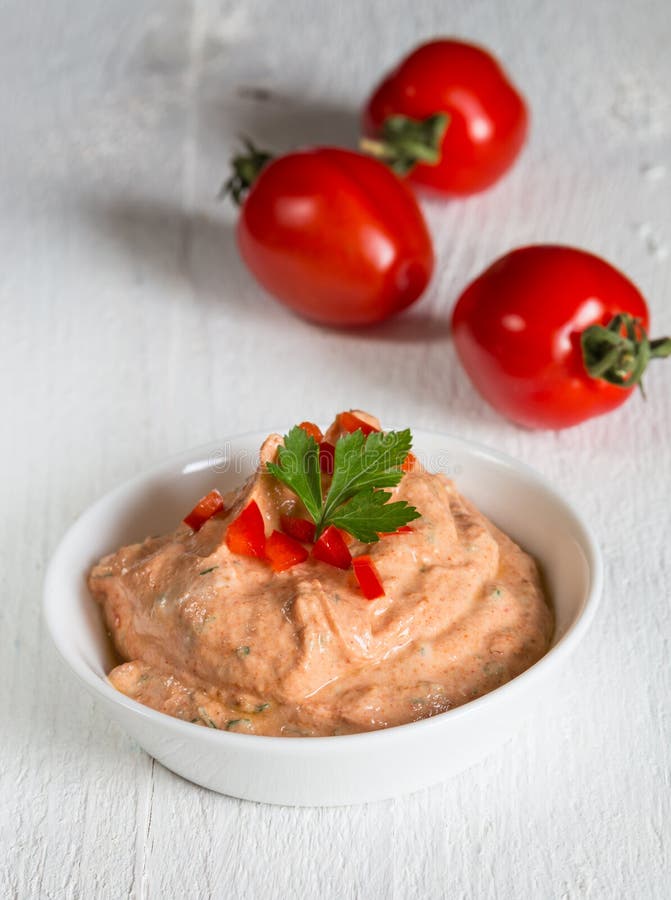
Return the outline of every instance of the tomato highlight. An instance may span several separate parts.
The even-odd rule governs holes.
[[[353,558],[352,563],[355,575],[362,593],[366,599],[371,600],[384,596],[385,592],[383,583],[375,565],[372,559],[368,554]]]
[[[265,543],[265,554],[274,572],[283,572],[306,560],[309,554],[306,548],[298,541],[284,533],[274,530]]]
[[[236,554],[260,558],[264,558],[266,542],[264,521],[256,501],[252,500],[229,525],[226,532],[226,543],[230,551]]]
[[[281,515],[280,518],[281,527],[283,532],[296,540],[305,543],[310,543],[314,542],[315,532],[316,527],[314,523],[307,519],[285,515]]]
[[[224,509],[224,503],[222,495],[218,490],[214,489],[202,498],[191,511],[183,520],[186,525],[196,532],[213,516]]]
[[[312,551],[312,555],[315,559],[344,570],[349,569],[352,563],[352,558],[350,552],[342,534],[339,529],[331,524],[321,535],[315,544]]]

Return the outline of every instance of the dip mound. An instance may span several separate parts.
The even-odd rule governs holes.
[[[281,514],[306,514],[295,494],[265,470],[265,462],[276,460],[282,436],[272,434],[262,446],[260,468],[237,493],[224,498],[224,509],[207,520],[196,533],[184,524],[168,535],[123,548],[101,560],[90,573],[88,586],[101,608],[117,652],[126,661],[109,673],[111,684],[142,704],[187,721],[218,728],[265,735],[331,735],[366,731],[411,722],[451,709],[497,688],[529,667],[548,651],[554,618],[544,597],[534,561],[459,494],[450,480],[415,465],[392,491],[394,500],[407,500],[421,515],[407,532],[385,536],[372,545],[353,540],[348,547],[353,557],[368,553],[384,585],[385,595],[366,601],[352,574],[311,557],[279,573],[264,560],[232,553],[225,540],[228,526],[253,499],[261,512],[268,536],[279,527]],[[325,437],[335,444],[342,430],[338,418]],[[357,412],[362,420],[379,426],[373,418]]]

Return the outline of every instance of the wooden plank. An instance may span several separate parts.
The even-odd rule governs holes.
[[[363,4],[196,0],[5,4],[0,13],[0,104],[6,115],[0,162],[0,246],[2,478],[0,671],[6,702],[0,705],[0,895],[17,898],[108,897],[558,898],[663,897],[669,865],[669,601],[670,379],[660,363],[647,377],[648,403],[634,397],[620,412],[569,432],[532,434],[510,426],[475,397],[455,359],[445,321],[460,289],[489,261],[513,246],[536,241],[567,241],[603,254],[632,275],[650,301],[655,333],[671,332],[671,104],[671,21],[666,0],[492,3],[380,0]],[[40,620],[39,599],[45,562],[67,524],[106,488],[166,455],[221,435],[308,418],[323,421],[339,408],[362,405],[395,422],[458,432],[508,451],[534,465],[578,503],[603,544],[608,566],[605,599],[590,633],[533,721],[502,751],[449,783],[410,798],[351,809],[295,810],[240,803],[191,786],[152,762],[109,723],[59,665]],[[379,73],[422,37],[450,32],[480,41],[498,52],[528,96],[533,110],[532,138],[519,164],[498,187],[466,202],[424,201],[441,263],[431,288],[412,312],[372,333],[337,334],[302,323],[263,295],[244,271],[234,245],[234,212],[215,199],[238,133],[247,132],[278,149],[312,141],[353,143],[358,104]]]

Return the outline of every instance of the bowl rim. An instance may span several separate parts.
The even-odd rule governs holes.
[[[90,669],[77,653],[71,653],[55,615],[58,605],[54,600],[62,589],[60,569],[72,543],[87,520],[94,517],[102,506],[146,481],[181,465],[181,474],[226,442],[235,443],[263,440],[272,431],[256,430],[227,436],[169,456],[114,486],[82,511],[70,524],[52,553],[43,582],[42,614],[52,641],[61,659],[89,691],[158,727],[170,730],[188,739],[194,738],[258,752],[267,751],[292,754],[353,750],[363,743],[375,743],[381,750],[385,743],[430,733],[458,720],[477,716],[493,704],[512,699],[568,656],[581,640],[593,620],[602,592],[604,576],[601,550],[592,531],[576,508],[566,501],[537,470],[507,453],[453,433],[423,429],[413,429],[413,438],[421,444],[422,437],[446,439],[466,452],[511,470],[546,493],[573,520],[581,548],[586,558],[589,582],[582,608],[564,633],[537,662],[511,680],[478,698],[431,717],[371,731],[343,735],[311,736],[309,740],[290,740],[285,736],[253,735],[203,727],[152,709],[126,696]],[[286,428],[274,430],[282,435],[288,432]]]

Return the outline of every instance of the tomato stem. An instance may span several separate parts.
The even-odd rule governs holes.
[[[666,358],[671,356],[671,337],[666,337],[664,338],[656,339],[650,342],[651,358]]]
[[[613,317],[607,326],[593,325],[583,331],[581,338],[584,365],[587,371],[593,378],[600,379],[624,389],[629,389],[637,385],[645,397],[642,381],[642,377],[651,359],[671,357],[671,336],[650,341],[641,320],[625,312]]]
[[[230,195],[234,203],[239,206],[262,170],[274,157],[269,152],[259,149],[249,138],[243,138],[242,141],[247,152],[234,156],[231,161],[232,173],[222,187],[219,196],[222,198]]]
[[[407,175],[418,162],[435,165],[441,160],[441,144],[450,120],[449,114],[437,113],[420,120],[401,115],[392,115],[384,121],[379,139],[362,138],[359,145],[361,150],[385,162],[399,175]]]

